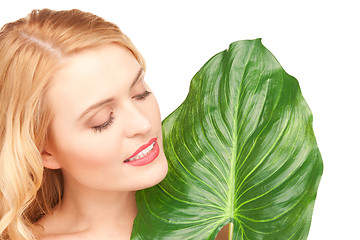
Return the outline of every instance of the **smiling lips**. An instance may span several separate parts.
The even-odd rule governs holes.
[[[148,143],[141,146],[134,154],[124,161],[124,163],[134,166],[142,166],[147,164],[153,161],[158,156],[159,152],[159,147],[156,141],[158,139],[156,138],[152,138]]]

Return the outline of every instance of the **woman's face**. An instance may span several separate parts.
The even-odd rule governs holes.
[[[167,172],[167,163],[163,149],[160,112],[155,97],[145,82],[143,70],[132,54],[127,48],[114,44],[108,44],[100,47],[84,50],[65,59],[52,80],[50,89],[47,93],[47,99],[54,114],[54,118],[51,124],[46,152],[42,153],[44,166],[52,169],[61,168],[66,183],[77,183],[92,189],[116,191],[130,191],[137,190],[152,186],[160,182],[165,176]],[[149,153],[144,151],[145,157],[131,161],[127,160],[133,156],[141,146],[153,143],[156,138],[156,145],[148,147]]]

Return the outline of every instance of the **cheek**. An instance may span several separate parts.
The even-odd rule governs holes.
[[[83,136],[80,137],[75,135],[68,138],[57,139],[60,144],[56,150],[56,157],[60,164],[63,168],[71,171],[75,171],[78,169],[86,170],[84,169],[97,169],[105,165],[114,158],[113,147],[113,141],[94,141],[95,137]],[[91,132],[89,134],[96,134]]]

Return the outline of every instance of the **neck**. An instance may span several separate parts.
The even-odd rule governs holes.
[[[57,211],[68,224],[70,226],[72,226],[72,231],[82,231],[97,232],[101,231],[118,233],[120,235],[128,235],[130,238],[133,222],[137,214],[137,210],[135,198],[135,191],[127,192],[103,191],[88,188],[73,182],[65,181],[64,186],[64,194],[61,204],[58,206]]]

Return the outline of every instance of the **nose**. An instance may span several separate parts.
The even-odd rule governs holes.
[[[127,108],[126,114],[123,119],[124,122],[126,122],[125,126],[125,133],[127,137],[133,137],[137,135],[143,135],[147,133],[151,130],[152,126],[150,119],[151,118],[147,115],[145,110],[141,109],[139,109],[135,106],[130,104]]]

